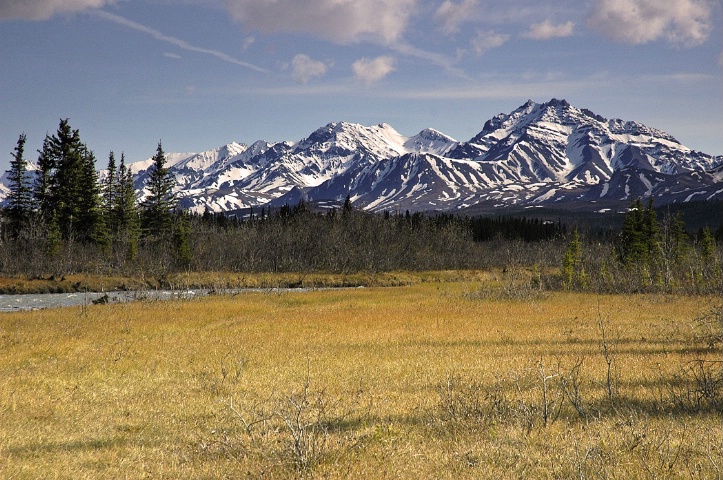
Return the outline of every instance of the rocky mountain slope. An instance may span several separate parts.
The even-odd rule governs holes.
[[[459,141],[431,128],[407,138],[386,123],[368,127],[344,122],[324,125],[297,143],[259,141],[250,145],[235,143],[197,154],[170,154],[168,158],[183,206],[199,213],[207,208],[215,212],[297,203],[301,198],[321,202],[342,202],[348,194],[356,206],[368,210],[456,211],[482,205],[490,209],[506,206],[528,207],[557,205],[570,208],[601,209],[608,205],[627,204],[630,198],[654,196],[656,204],[723,198],[723,156],[716,157],[689,149],[665,132],[631,121],[604,118],[588,110],[576,108],[564,100],[553,99],[545,103],[527,102],[509,114],[500,114],[487,121],[480,132],[468,141]],[[132,164],[137,188],[142,196],[150,160]]]

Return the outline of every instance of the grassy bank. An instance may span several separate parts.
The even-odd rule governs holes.
[[[530,292],[512,296],[507,289],[484,288],[479,279],[445,283],[431,278],[403,287],[281,293],[252,293],[175,302],[107,305],[0,315],[0,478],[211,478],[324,476],[330,478],[462,478],[714,478],[721,474],[721,419],[719,350],[711,350],[701,315],[709,312],[716,299],[642,295],[625,296]]]
[[[257,273],[203,272],[174,273],[158,276],[148,276],[142,275],[133,277],[81,274],[56,277],[51,275],[30,277],[24,275],[0,276],[0,294],[33,294],[120,291],[139,291],[153,289],[209,289],[214,290],[256,288],[311,288],[355,287],[359,286],[372,287],[406,286],[420,283],[431,282],[481,281],[499,277],[501,272],[463,271],[451,271],[387,272],[372,273],[362,272],[345,274],[325,273]]]

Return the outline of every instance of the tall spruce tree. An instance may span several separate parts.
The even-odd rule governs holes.
[[[27,169],[27,161],[24,157],[24,149],[26,141],[26,134],[21,134],[18,139],[8,171],[9,189],[9,193],[7,199],[8,206],[7,211],[9,223],[9,233],[12,238],[17,239],[27,227],[32,213],[32,190],[30,180]]]
[[[156,152],[153,158],[153,163],[149,170],[146,186],[148,193],[143,203],[143,225],[147,235],[159,238],[167,238],[172,234],[173,226],[173,215],[177,207],[177,203],[173,189],[175,185],[174,177],[166,166],[166,159],[160,140]]]
[[[624,218],[619,240],[618,245],[618,252],[620,260],[627,265],[644,263],[646,259],[646,255],[647,247],[643,237],[644,214],[642,201],[639,197],[630,207]]]
[[[116,220],[115,231],[113,232],[114,238],[126,249],[126,258],[131,259],[137,255],[138,249],[138,242],[140,234],[140,220],[136,194],[134,189],[132,173],[129,168],[126,167],[124,154],[121,154],[120,163],[118,169],[118,188],[113,209],[113,216]]]
[[[37,164],[38,168],[33,189],[34,205],[44,223],[49,224],[53,216],[53,204],[51,194],[53,179],[57,165],[56,159],[52,149],[52,137],[47,133],[43,143],[42,149],[38,151],[39,155]]]
[[[77,239],[83,235],[77,230],[80,225],[79,220],[81,216],[81,183],[84,148],[80,140],[79,131],[71,128],[68,119],[61,119],[56,135],[50,137],[50,152],[54,160],[55,170],[51,177],[49,197],[50,209],[54,214],[62,235],[63,239]]]
[[[101,190],[95,165],[95,158],[94,153],[83,146],[81,153],[80,175],[78,181],[78,202],[79,212],[77,225],[76,229],[79,233],[82,240],[86,240],[101,245],[107,245],[109,241],[107,228],[101,207]]]
[[[61,119],[56,135],[46,137],[38,160],[39,170],[34,191],[39,210],[47,231],[59,229],[61,238],[68,240],[74,239],[104,243],[106,238],[102,215],[100,215],[100,189],[95,168],[95,156],[80,140],[79,131],[71,128],[68,119]]]
[[[118,195],[119,185],[118,170],[116,165],[114,152],[111,151],[108,158],[107,173],[103,183],[102,202],[102,210],[106,225],[110,234],[113,235],[117,232],[117,218],[115,214],[116,198]]]

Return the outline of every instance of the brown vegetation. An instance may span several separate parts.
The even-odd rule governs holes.
[[[273,292],[211,297],[202,300],[93,306],[0,315],[0,478],[137,478],[338,477],[453,478],[715,478],[723,472],[720,429],[722,386],[719,339],[709,333],[721,323],[715,298],[649,295],[600,295],[566,292],[534,292],[510,272],[493,274],[483,281],[417,283],[413,286],[285,293]]]

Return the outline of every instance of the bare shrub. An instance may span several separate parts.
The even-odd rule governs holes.
[[[308,375],[301,388],[282,395],[274,394],[267,398],[254,401],[244,408],[229,399],[226,404],[237,420],[241,423],[242,429],[235,437],[225,437],[231,446],[230,455],[254,456],[272,460],[282,466],[290,466],[299,472],[310,472],[324,461],[335,462],[359,444],[361,433],[357,427],[362,424],[367,414],[360,407],[360,392],[354,394],[351,402],[330,395],[323,389],[313,390]]]

